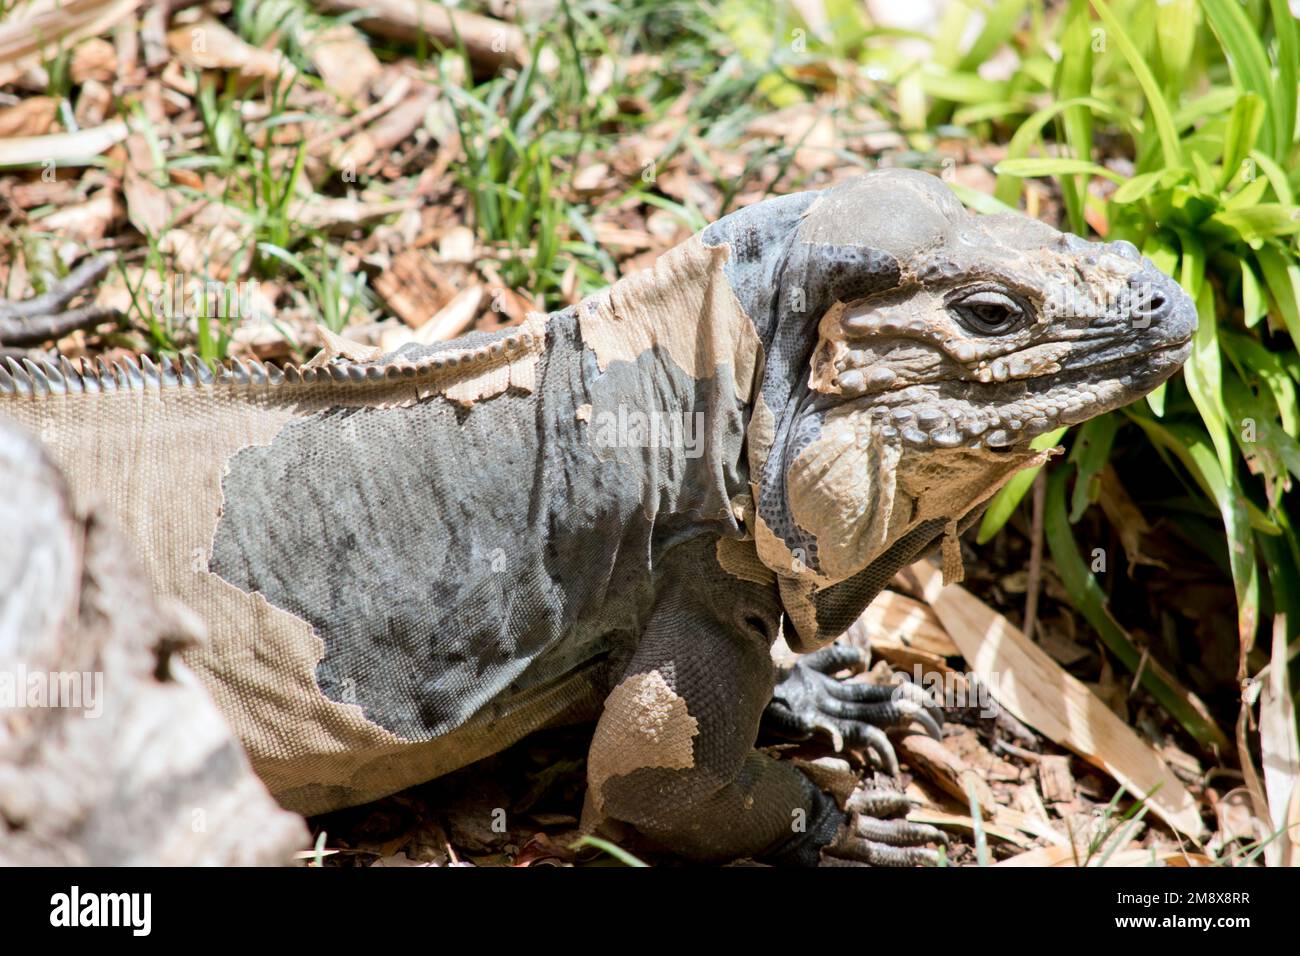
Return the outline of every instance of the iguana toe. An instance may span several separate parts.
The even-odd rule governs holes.
[[[833,644],[799,660],[779,676],[767,714],[770,726],[779,734],[795,739],[809,739],[819,730],[830,736],[836,751],[847,747],[867,749],[891,774],[898,775],[898,765],[894,750],[883,730],[917,723],[935,739],[940,739],[943,710],[915,684],[888,685],[844,682],[832,676],[842,670],[862,671],[866,664],[866,653],[850,645]]]
[[[933,826],[908,820],[902,817],[914,806],[914,801],[899,791],[882,788],[866,788],[855,792],[848,802],[849,817],[837,832],[835,838],[822,850],[822,865],[867,865],[881,867],[926,866],[939,864],[939,855],[926,844],[948,845],[947,834]]]

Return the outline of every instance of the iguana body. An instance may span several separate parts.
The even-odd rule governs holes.
[[[899,567],[944,537],[951,567],[957,527],[1035,455],[1024,448],[1030,437],[1131,401],[1165,379],[1185,359],[1195,316],[1184,295],[1127,245],[1094,246],[1019,217],[971,217],[933,177],[880,171],[827,191],[773,199],[727,217],[663,256],[654,267],[557,314],[530,316],[521,328],[319,369],[202,369],[11,370],[0,376],[0,412],[35,430],[67,471],[79,499],[103,498],[135,540],[160,592],[181,598],[209,624],[210,646],[188,656],[241,737],[258,772],[285,806],[310,814],[368,800],[470,763],[545,725],[599,717],[588,763],[589,807],[699,858],[765,857],[811,863],[845,818],[798,770],[753,751],[759,719],[773,692],[769,647],[781,629],[804,651],[834,639]],[[796,730],[836,726],[858,743],[882,745],[875,727],[919,714],[862,685],[820,684],[797,672],[776,711]]]

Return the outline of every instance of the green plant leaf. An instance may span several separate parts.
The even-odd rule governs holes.
[[[957,64],[958,69],[964,71],[975,70],[994,55],[998,49],[1010,38],[1023,16],[1029,0],[997,0],[996,4],[985,15],[984,26],[970,48]]]
[[[1293,11],[1295,7],[1286,0],[1270,0],[1272,21],[1278,45],[1276,61],[1278,72],[1272,104],[1272,119],[1276,133],[1275,156],[1280,162],[1289,159],[1294,138],[1297,110],[1297,74],[1300,61],[1300,34]]]
[[[1034,144],[1041,141],[1043,128],[1064,111],[1077,106],[1086,106],[1101,115],[1109,117],[1130,126],[1132,119],[1113,106],[1093,97],[1079,97],[1056,102],[1033,113],[1022,123],[1008,144],[1004,161],[1025,158]],[[998,178],[995,194],[1000,201],[1014,208],[1020,192],[1021,178],[1002,173]]]
[[[1110,197],[1111,203],[1122,204],[1130,203],[1141,199],[1157,187],[1165,173],[1164,169],[1137,175],[1123,183]]]
[[[1195,47],[1198,22],[1196,0],[1166,0],[1156,6],[1156,43],[1166,89],[1171,91],[1181,91],[1184,87],[1184,79]]]
[[[1074,440],[1069,459],[1077,467],[1078,475],[1073,490],[1069,520],[1071,524],[1076,523],[1091,504],[1098,499],[1101,472],[1108,462],[1115,437],[1118,431],[1120,419],[1117,415],[1108,414],[1090,420],[1081,426]]]
[[[1193,339],[1192,351],[1183,371],[1188,390],[1206,426],[1217,456],[1222,483],[1217,490],[1216,498],[1228,539],[1228,550],[1238,609],[1238,631],[1241,641],[1252,640],[1258,620],[1258,577],[1254,554],[1254,542],[1244,504],[1236,486],[1235,458],[1222,389],[1222,377],[1213,292],[1201,273],[1199,282],[1189,282],[1193,270],[1200,271],[1203,267],[1189,235],[1184,235],[1184,287],[1199,286],[1196,296],[1198,327]]]
[[[1090,96],[1092,91],[1093,65],[1090,26],[1086,0],[1072,0],[1062,40],[1062,54],[1055,85],[1058,101]],[[1063,111],[1061,119],[1067,143],[1075,159],[1092,160],[1092,114],[1084,106],[1070,106]],[[1070,176],[1059,179],[1072,231],[1081,234],[1086,232],[1084,208],[1087,192],[1087,176]]]
[[[1255,256],[1261,268],[1265,283],[1295,347],[1300,350],[1300,266],[1294,258],[1272,241],[1257,249]]]
[[[977,536],[977,543],[983,544],[992,539],[1005,524],[1030,488],[1042,466],[1036,466],[1018,471],[995,495],[982,517]],[[1064,427],[1038,436],[1030,442],[1030,448],[1039,451],[1053,447],[1068,429]]]
[[[1129,66],[1142,89],[1147,101],[1147,106],[1156,130],[1166,167],[1178,167],[1182,165],[1182,147],[1165,98],[1148,66],[1124,29],[1121,23],[1104,0],[1091,0],[1092,4]]]
[[[1245,92],[1238,99],[1230,113],[1223,144],[1223,165],[1220,186],[1225,186],[1239,172],[1239,168],[1255,144],[1265,117],[1265,105],[1263,100],[1254,93]]]
[[[1259,279],[1249,259],[1243,258],[1240,261],[1243,314],[1243,323],[1248,328],[1254,327],[1267,313],[1267,300]]]
[[[1268,108],[1273,108],[1273,83],[1268,58],[1258,36],[1237,0],[1200,0],[1209,22],[1226,53],[1230,70],[1238,85],[1258,95]],[[1261,140],[1264,151],[1271,154],[1280,134],[1280,116],[1275,116],[1272,123],[1262,131]],[[1290,130],[1284,134],[1289,141]]]
[[[1250,156],[1264,173],[1279,202],[1285,205],[1295,205],[1294,195],[1286,174],[1280,166],[1269,156],[1257,150],[1252,150]]]
[[[1236,231],[1244,241],[1254,244],[1267,238],[1292,235],[1300,231],[1300,207],[1271,204],[1259,204],[1252,207],[1224,210],[1211,217],[1211,221]]]
[[[1022,177],[1054,176],[1085,173],[1102,177],[1117,183],[1124,183],[1124,176],[1090,161],[1071,158],[1034,158],[1004,160],[995,166],[994,171]]]

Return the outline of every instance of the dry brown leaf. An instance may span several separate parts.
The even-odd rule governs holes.
[[[1260,697],[1259,726],[1263,776],[1273,831],[1280,835],[1265,848],[1265,857],[1270,866],[1300,866],[1300,829],[1291,829],[1300,824],[1297,808],[1300,804],[1300,741],[1297,737],[1297,718],[1289,680],[1285,617],[1280,615],[1275,618],[1270,662]]]
[[[1128,562],[1130,575],[1136,565],[1143,564],[1164,567],[1164,562],[1146,555],[1141,548],[1142,538],[1150,533],[1151,529],[1143,514],[1128,494],[1114,468],[1108,464],[1101,472],[1099,478],[1099,502],[1111,526],[1118,534]]]
[[[1187,853],[1177,848],[1143,848],[1134,843],[1114,852],[1106,859],[1105,867],[1110,868],[1141,867],[1149,866],[1153,861],[1170,866],[1212,866],[1214,861],[1201,854]],[[1034,849],[993,865],[1003,867],[1077,867],[1075,851],[1071,847],[1054,845]],[[1100,856],[1095,856],[1089,865],[1096,866],[1100,864]],[[1078,863],[1086,862],[1086,854],[1079,853]]]
[[[946,632],[933,610],[921,602],[893,591],[882,591],[850,628],[849,634],[859,632],[868,637],[873,648],[879,643],[904,646],[940,657],[960,656],[960,651]]]
[[[88,243],[102,238],[124,218],[126,210],[116,190],[105,187],[85,202],[61,208],[38,220],[38,228],[58,234],[61,238],[81,243]]]
[[[309,199],[291,205],[290,216],[298,223],[308,228],[325,230],[340,226],[353,226],[399,213],[408,209],[416,208],[419,204],[416,200],[381,202],[364,202],[345,197],[337,198],[327,198],[313,196]]]
[[[42,136],[49,132],[54,123],[58,108],[58,101],[55,97],[41,96],[26,97],[15,105],[0,109],[0,138]]]
[[[128,218],[138,231],[145,236],[158,237],[166,230],[171,218],[171,211],[167,192],[156,185],[138,171],[134,165],[127,164],[123,184],[123,191],[126,201]]]
[[[926,735],[912,733],[895,742],[899,758],[964,805],[969,803],[968,788],[973,791],[982,814],[991,816],[996,805],[995,796],[982,776],[962,758],[943,744]]]
[[[939,570],[924,560],[906,569],[970,665],[1000,704],[1016,717],[1105,771],[1135,795],[1146,800],[1152,811],[1177,831],[1199,840],[1205,831],[1196,801],[1156,752],[1096,697],[1000,615],[958,585],[944,587]]]
[[[267,51],[251,45],[213,18],[206,18],[197,22],[177,27],[167,33],[167,45],[181,62],[196,69],[233,70],[248,78],[278,78],[296,72],[291,63],[278,51]]]
[[[336,24],[306,39],[303,45],[309,58],[329,90],[344,100],[360,100],[383,70],[365,37],[349,24]]]
[[[411,328],[418,328],[430,320],[456,293],[456,288],[425,250],[409,249],[395,256],[389,267],[375,278],[375,289],[395,314]]]
[[[105,33],[132,15],[141,4],[141,0],[31,0],[25,3],[20,2],[7,12],[0,26],[0,86],[11,82],[29,69],[54,56],[58,51],[70,48],[77,40]]]
[[[317,324],[317,330],[322,342],[322,349],[305,364],[304,368],[317,368],[325,365],[337,358],[341,358],[354,362],[370,362],[379,358],[382,353],[380,348],[364,344],[330,331],[327,327]]]
[[[919,808],[909,812],[907,816],[908,821],[933,825],[941,828],[959,830],[965,833],[974,833],[974,819],[968,815],[955,813],[933,808]],[[991,821],[981,821],[981,827],[988,836],[1021,847],[1028,848],[1032,843],[1016,829],[996,820]]]
[[[117,74],[117,58],[115,46],[107,40],[93,36],[78,44],[73,52],[70,68],[71,79],[74,84],[80,85],[92,79],[102,83],[112,82]]]

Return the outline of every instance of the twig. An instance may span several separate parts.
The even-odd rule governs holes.
[[[1034,640],[1041,579],[1044,534],[1043,530],[1045,506],[1045,478],[1041,469],[1033,480],[1031,547],[1024,615],[1023,632],[1030,640]]]
[[[59,338],[78,328],[84,328],[118,317],[118,311],[91,303],[68,311],[67,303],[78,294],[101,280],[111,265],[109,257],[99,257],[82,264],[65,278],[60,280],[47,292],[23,302],[11,303],[0,302],[0,341],[9,346],[33,345],[49,340]]]

